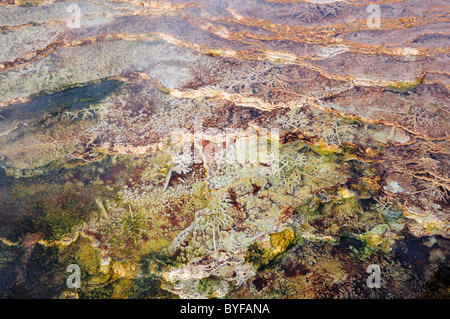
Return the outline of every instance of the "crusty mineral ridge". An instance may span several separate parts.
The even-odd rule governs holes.
[[[74,260],[89,269],[91,284],[96,287],[119,283],[107,297],[137,297],[129,293],[140,261],[149,259],[150,274],[158,274],[164,289],[184,297],[261,297],[272,292],[272,297],[310,298],[333,297],[374,297],[374,293],[357,283],[355,260],[368,265],[369,255],[385,265],[391,279],[401,283],[384,297],[402,297],[405,290],[418,297],[435,297],[440,294],[427,290],[427,280],[437,280],[433,273],[448,257],[450,182],[449,38],[450,22],[448,1],[440,0],[366,1],[274,0],[126,1],[0,0],[0,245],[23,248],[24,256],[12,272],[18,278],[0,286],[0,296],[14,296],[14,288],[25,283],[35,247],[59,247],[61,261]],[[230,165],[215,160],[214,153],[230,141],[249,140],[271,128],[270,142],[280,146],[279,171],[268,172],[266,164]],[[418,270],[422,288],[408,286],[413,272],[394,272],[399,262]],[[189,142],[200,160],[188,166],[178,148]],[[408,255],[416,245],[429,250],[418,250],[427,261],[418,261]],[[282,261],[273,270],[257,270],[273,260]],[[153,255],[162,254],[172,262],[162,262]],[[80,297],[99,297],[86,290]],[[289,287],[283,296],[279,286]]]

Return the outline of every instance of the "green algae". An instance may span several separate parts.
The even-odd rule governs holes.
[[[269,241],[260,243],[254,243],[249,246],[246,255],[246,261],[254,265],[257,269],[261,269],[273,266],[283,253],[292,245],[298,242],[298,239],[293,229],[289,227],[278,233],[273,233],[269,235]]]
[[[393,92],[404,93],[410,90],[412,90],[422,84],[422,78],[420,78],[412,82],[399,82],[394,85],[390,85],[386,87],[386,89]]]
[[[77,225],[87,222],[93,217],[98,218],[98,210],[96,199],[102,197],[111,199],[115,196],[120,179],[109,179],[113,176],[108,175],[108,169],[118,165],[112,164],[111,157],[107,156],[97,162],[93,162],[85,165],[79,165],[69,168],[55,166],[49,167],[44,174],[38,176],[17,178],[8,177],[9,191],[0,193],[0,207],[6,213],[1,215],[0,235],[9,238],[20,238],[23,234],[39,232],[43,232],[43,239],[52,240],[58,240],[63,236],[72,232]],[[94,182],[100,178],[101,183]]]
[[[394,223],[399,221],[402,219],[404,219],[404,216],[401,210],[394,211],[388,210],[390,211],[384,212],[382,214],[382,218],[388,223]]]
[[[121,234],[125,237],[126,240],[131,239],[136,246],[138,239],[142,237],[147,228],[147,222],[140,211],[134,211],[129,204],[129,212],[124,214],[121,219],[119,226],[121,230]]]
[[[148,252],[162,251],[170,241],[157,239],[148,241],[147,231],[137,235],[120,233],[120,227],[114,226],[103,215],[116,215],[116,221],[126,224],[132,210],[152,220],[145,228],[153,227],[164,220],[161,216],[167,214],[168,204],[161,210],[153,199],[163,196],[159,191],[170,166],[170,156],[164,151],[153,156],[109,155],[98,149],[98,157],[92,162],[86,164],[77,160],[54,162],[47,167],[43,175],[17,179],[13,179],[13,183],[22,184],[21,188],[12,188],[16,200],[36,202],[38,218],[33,218],[37,227],[28,229],[22,233],[43,231],[45,239],[56,240],[74,231],[83,223],[95,228],[103,236],[109,252],[118,259],[102,270],[99,248],[93,248],[91,239],[79,239],[67,248],[65,260],[79,264],[83,270],[85,286],[77,293],[79,298],[131,298],[135,296],[146,296],[150,298],[157,296],[174,297],[168,293],[164,294],[161,289],[161,282],[156,275],[171,267],[185,265],[193,258],[202,256],[209,251],[204,247],[215,247],[216,229],[226,233],[235,222],[235,218],[230,218],[230,225],[212,228],[212,234],[192,235],[182,244],[187,246],[172,254],[168,253],[161,257],[147,259],[143,278],[135,278],[136,272],[130,270],[127,265],[137,265]],[[391,246],[392,242],[383,240],[383,232],[379,234],[377,225],[383,224],[382,215],[362,208],[359,197],[371,198],[376,192],[377,181],[366,163],[347,158],[346,154],[355,151],[352,147],[330,147],[324,144],[314,147],[298,142],[281,146],[280,155],[285,158],[286,169],[277,175],[244,177],[238,185],[227,188],[225,192],[233,195],[232,204],[219,212],[229,214],[232,205],[234,210],[239,206],[247,210],[263,209],[263,195],[273,199],[270,209],[278,215],[291,206],[295,207],[292,217],[296,224],[277,232],[268,233],[268,241],[249,244],[246,260],[260,270],[276,268],[285,255],[294,247],[313,242],[344,246],[358,259],[366,259],[379,251]],[[203,180],[197,178],[186,196],[173,190],[165,195],[171,210],[191,215],[215,203],[211,199],[212,193]],[[221,281],[211,276],[197,282],[196,289],[210,297],[214,297]],[[149,192],[144,192],[132,198],[125,196],[124,187],[139,179],[145,183]],[[251,227],[263,229],[267,226],[256,213],[248,220]],[[48,198],[50,193],[64,199],[61,203]],[[39,184],[48,186],[46,193]],[[81,199],[72,194],[82,193]]]
[[[86,280],[90,276],[99,272],[100,268],[100,251],[92,246],[90,241],[86,239],[81,239],[79,238],[77,243],[74,244],[79,246],[74,255],[75,263],[80,266],[83,270],[82,275],[87,277],[81,279]]]
[[[210,298],[214,298],[219,286],[222,282],[222,279],[219,277],[213,275],[206,278],[203,278],[199,280],[197,287],[198,291],[199,291],[205,294]]]

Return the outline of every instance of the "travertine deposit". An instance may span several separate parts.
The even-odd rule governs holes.
[[[0,0],[0,298],[443,298],[449,298],[450,218],[450,166],[449,49],[450,19],[447,0],[322,1],[316,0],[175,0],[171,1],[103,0]],[[367,287],[366,267],[372,263],[381,266],[381,290]],[[81,266],[81,288],[71,289],[66,286],[67,266],[72,263]]]

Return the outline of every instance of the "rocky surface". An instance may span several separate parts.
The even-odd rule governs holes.
[[[445,0],[378,1],[381,25],[373,26],[373,6],[367,1],[234,0],[218,1],[70,1],[0,0],[0,298],[449,298],[449,166],[449,7]],[[372,263],[381,267],[381,289],[372,289],[366,286],[366,267]],[[76,264],[81,267],[81,289],[66,287],[67,265]]]

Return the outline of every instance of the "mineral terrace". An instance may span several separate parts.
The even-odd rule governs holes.
[[[450,198],[449,3],[444,0],[321,1],[315,0],[175,0],[171,1],[105,0],[0,0],[0,298],[450,298]],[[81,268],[81,287],[74,289],[66,286],[67,266],[74,264]],[[367,266],[374,264],[381,268],[381,289],[367,286]]]

